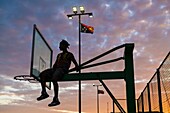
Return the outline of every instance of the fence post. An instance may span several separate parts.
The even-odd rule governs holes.
[[[158,68],[157,70],[157,75],[158,89],[158,97],[159,101],[158,99],[159,103],[160,113],[163,113],[163,108],[162,110],[163,106],[162,108],[162,102],[161,89],[160,76],[160,72]]]
[[[142,105],[142,113],[144,113],[144,105],[143,96],[143,92],[141,93]]]
[[[147,83],[147,87],[148,95],[148,102],[149,108],[149,112],[152,112],[151,107],[151,103],[150,94],[150,90],[149,83]]]
[[[139,97],[137,100],[137,110],[139,113]]]

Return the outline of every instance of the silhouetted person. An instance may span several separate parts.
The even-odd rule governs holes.
[[[60,43],[59,47],[62,52],[57,55],[57,58],[53,66],[53,68],[47,69],[40,73],[40,80],[42,88],[41,96],[37,98],[38,101],[48,98],[49,96],[46,91],[46,81],[52,81],[54,86],[54,94],[53,101],[47,106],[55,106],[60,104],[60,102],[58,98],[58,92],[59,88],[58,85],[58,81],[62,79],[65,73],[66,74],[67,74],[71,64],[71,62],[73,62],[77,71],[78,71],[78,65],[73,54],[66,49],[68,49],[70,44],[65,40],[62,40]]]

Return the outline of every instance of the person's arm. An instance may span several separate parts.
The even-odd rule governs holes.
[[[71,59],[75,66],[76,71],[79,71],[80,69],[76,60],[73,54],[71,55]]]
[[[58,60],[58,56],[60,55],[58,55],[55,62],[53,66],[53,69],[56,69]]]

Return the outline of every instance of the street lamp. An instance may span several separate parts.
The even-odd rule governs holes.
[[[73,16],[78,16],[79,22],[79,66],[81,66],[81,16],[84,15],[88,15],[89,17],[93,17],[93,14],[91,13],[85,13],[85,10],[83,6],[81,6],[79,7],[80,13],[78,13],[77,7],[74,6],[72,9],[73,10],[73,14],[69,14],[67,15],[68,19],[73,19]],[[81,80],[79,80],[79,113],[81,113]],[[81,74],[81,68],[79,71],[79,74]]]
[[[91,19],[93,16],[93,14],[91,13],[85,13],[85,8],[82,6],[79,7],[80,11],[80,12],[79,14],[76,6],[75,6],[72,8],[73,14],[69,14],[67,15],[69,19],[73,19],[73,16],[75,16],[88,15]]]
[[[99,113],[99,92],[98,91],[99,91],[98,87],[101,86],[102,86],[102,84],[98,84],[98,85],[93,84],[94,87],[97,87],[97,109],[97,113]]]

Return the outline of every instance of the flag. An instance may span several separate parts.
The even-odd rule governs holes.
[[[81,32],[85,33],[89,33],[93,34],[94,30],[95,29],[91,26],[86,25],[82,23],[81,24]]]
[[[98,94],[104,94],[104,91],[102,90],[98,90]]]

